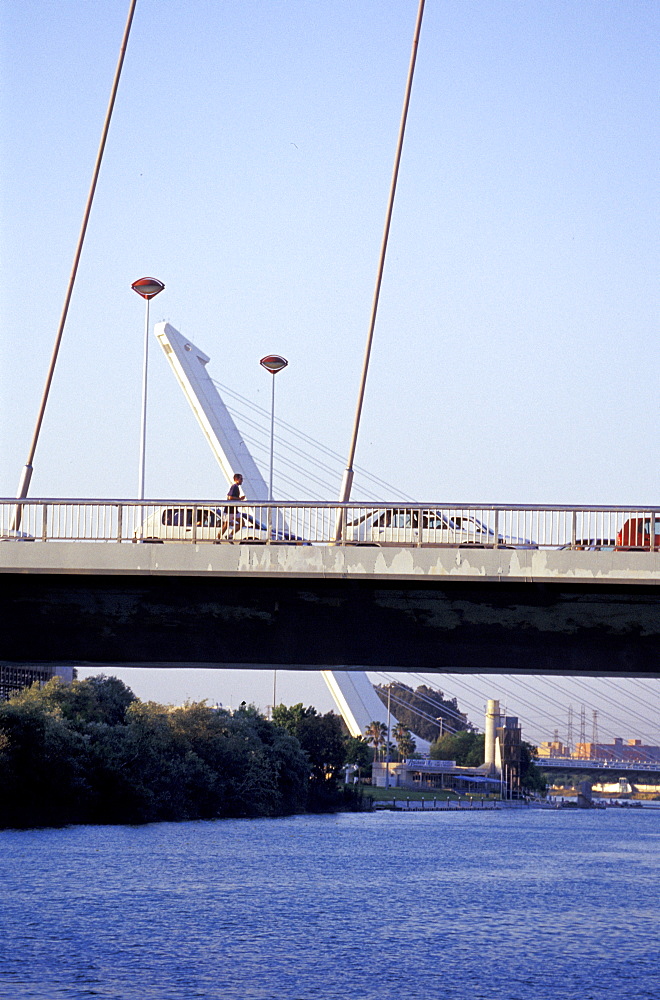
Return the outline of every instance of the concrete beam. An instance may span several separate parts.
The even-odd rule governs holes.
[[[660,584],[660,552],[541,550],[424,547],[420,548],[316,545],[303,546],[163,543],[10,542],[0,545],[0,573],[144,576],[228,576],[249,577],[391,580],[451,579],[457,581],[566,582],[631,586]]]
[[[200,666],[256,668],[470,672],[660,676],[660,589],[657,585],[657,554],[465,550],[335,549],[321,547],[142,545],[66,543],[17,543],[1,547],[5,597],[0,606],[0,661],[7,663],[45,662],[100,666]]]

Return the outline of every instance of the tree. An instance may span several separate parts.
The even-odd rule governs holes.
[[[537,756],[537,748],[528,742],[522,741],[521,745],[520,762],[520,783],[523,788],[545,794],[547,785],[543,774],[538,765]]]
[[[0,755],[0,824],[4,827],[23,827],[53,825],[84,821],[88,785],[86,770],[86,747],[83,737],[68,726],[56,712],[47,710],[36,700],[27,699],[19,704],[7,703],[0,705],[0,732],[4,749]]]
[[[455,760],[458,766],[478,766],[484,763],[484,734],[467,731],[463,731],[453,734],[446,734],[432,744],[429,752],[431,759],[446,760]]]
[[[344,738],[345,751],[344,760],[345,765],[353,765],[357,767],[358,771],[358,778],[360,778],[362,770],[368,768],[373,761],[374,753],[369,746],[365,738],[361,737],[349,737]]]
[[[203,702],[173,708],[136,699],[131,691],[114,678],[99,677],[67,686],[54,682],[31,689],[0,705],[0,827],[44,826],[71,823],[132,823],[231,816],[274,816],[303,810],[307,802],[310,764],[296,739],[283,729],[265,720],[253,706],[245,706],[234,713],[212,709]],[[339,738],[339,767],[343,759],[343,741]]]
[[[340,718],[333,711],[320,716],[313,706],[303,707],[302,702],[290,707],[282,705],[275,706],[272,714],[273,722],[284,729],[297,739],[309,762],[309,777],[308,808],[315,811],[333,808],[339,803],[337,783],[345,758],[344,740]]]
[[[275,724],[284,728],[293,735],[295,735],[303,720],[317,715],[316,709],[312,706],[305,708],[302,703],[287,707],[283,704],[274,706],[272,712],[272,720]]]
[[[415,751],[417,745],[408,727],[399,722],[393,729],[392,734],[395,739],[400,760],[404,760],[410,757]]]
[[[55,677],[42,686],[37,683],[17,693],[12,699],[12,704],[25,706],[31,705],[52,713],[60,715],[65,719],[77,725],[93,722],[100,722],[112,725],[124,723],[127,709],[137,698],[132,692],[120,679],[99,674],[81,681],[75,680],[69,684],[64,683],[59,677]]]
[[[375,753],[377,758],[380,749],[385,745],[387,738],[387,728],[385,724],[374,720],[365,729],[365,739],[374,746]]]
[[[420,685],[414,690],[410,686],[399,681],[389,684],[375,686],[375,690],[384,705],[387,705],[389,688],[392,709],[398,720],[410,729],[412,733],[430,742],[438,737],[439,729],[453,731],[473,728],[465,713],[460,712],[455,698],[445,698],[444,693],[426,685]]]

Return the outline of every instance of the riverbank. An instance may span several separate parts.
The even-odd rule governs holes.
[[[477,799],[473,800],[423,799],[398,799],[373,801],[371,808],[375,810],[400,811],[465,811],[470,812],[493,811],[507,809],[552,808],[545,803],[535,802],[526,802],[522,800],[511,800]]]

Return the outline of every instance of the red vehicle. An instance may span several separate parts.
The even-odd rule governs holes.
[[[626,549],[641,549],[660,548],[660,521],[656,516],[653,535],[651,535],[651,520],[650,516],[629,518],[617,534],[616,547]]]

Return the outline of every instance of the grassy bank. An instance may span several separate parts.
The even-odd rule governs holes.
[[[446,790],[424,791],[409,790],[402,788],[388,788],[372,786],[362,786],[363,795],[366,800],[369,796],[375,801],[393,800],[400,801],[418,801],[423,800],[432,802],[434,798],[438,801],[457,800],[469,801],[471,799],[480,800],[483,796],[471,795],[461,795],[455,792]]]

